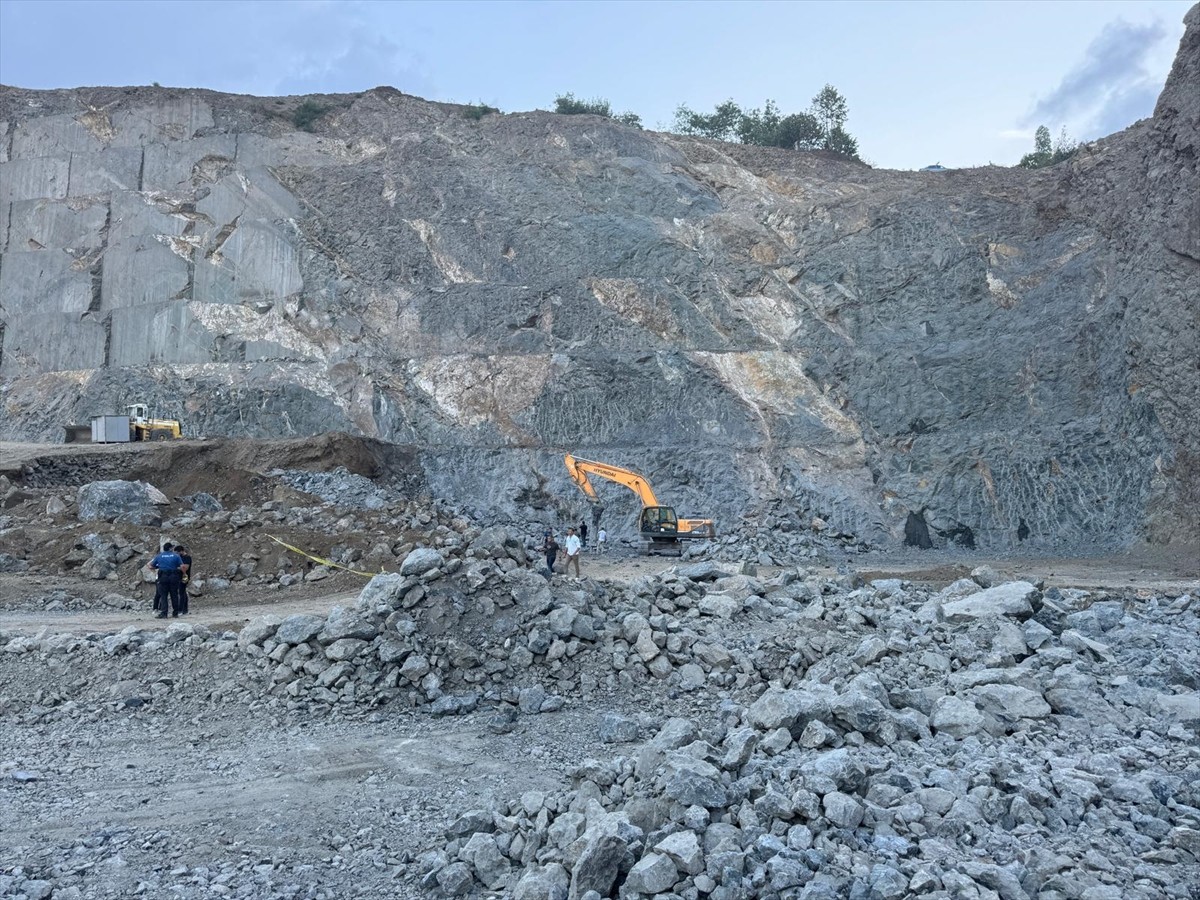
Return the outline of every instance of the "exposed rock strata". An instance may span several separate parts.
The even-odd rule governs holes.
[[[600,119],[535,112],[468,121],[457,106],[429,103],[386,88],[317,100],[329,108],[310,134],[290,125],[297,98],[265,99],[166,89],[0,90],[0,377],[5,385],[0,438],[55,438],[61,424],[145,398],[198,433],[273,436],[347,430],[415,447],[433,492],[515,516],[575,498],[557,455],[566,449],[641,468],[683,513],[713,514],[727,523],[777,497],[782,514],[885,542],[914,534],[990,547],[1196,539],[1200,386],[1195,349],[1200,343],[1199,13],[1193,8],[1180,54],[1154,116],[1043,172],[991,168],[934,174],[880,171],[825,158],[637,131]],[[614,490],[613,523],[632,509]]]

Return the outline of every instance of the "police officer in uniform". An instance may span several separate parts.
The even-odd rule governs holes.
[[[156,618],[167,618],[167,603],[169,599],[173,617],[179,617],[182,603],[180,595],[182,584],[182,572],[183,562],[180,556],[168,545],[149,562],[149,567],[157,573],[158,583],[162,590],[163,594]]]

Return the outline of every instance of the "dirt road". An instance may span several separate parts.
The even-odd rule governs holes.
[[[149,629],[166,627],[177,620],[219,629],[239,630],[246,622],[261,615],[325,614],[332,606],[354,603],[365,581],[342,572],[327,582],[288,589],[249,588],[242,587],[194,600],[187,618],[159,620],[149,608],[151,596],[148,584],[139,592],[139,609],[110,609],[97,602],[88,609],[36,610],[20,600],[45,595],[51,589],[94,595],[103,588],[77,579],[0,575],[0,629],[32,634],[44,628],[61,633],[116,632],[130,626]],[[902,578],[926,587],[939,588],[968,575],[976,566],[989,565],[1005,580],[1024,579],[1051,587],[1104,591],[1128,590],[1173,595],[1200,591],[1200,574],[1183,559],[1170,560],[1123,557],[1100,559],[1047,558],[1023,560],[1001,559],[980,555],[932,566],[910,558],[877,558],[845,568],[867,581],[882,578]],[[678,559],[667,557],[641,557],[620,549],[605,556],[585,555],[583,566],[586,577],[624,584],[681,564]],[[781,570],[777,567],[760,567],[759,576],[770,577]],[[821,574],[833,574],[834,567],[816,567]]]

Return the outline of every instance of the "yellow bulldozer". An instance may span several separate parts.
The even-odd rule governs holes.
[[[158,441],[182,438],[181,422],[177,420],[152,418],[149,413],[147,403],[135,403],[127,407],[130,425],[130,438],[135,441]]]
[[[589,479],[588,475],[594,475],[621,485],[634,492],[642,502],[639,524],[640,549],[645,553],[674,553],[682,555],[683,541],[712,538],[716,536],[714,519],[678,518],[673,507],[660,504],[648,480],[640,474],[627,469],[599,462],[576,458],[567,453],[565,463],[571,477],[590,502],[597,504],[601,501]]]

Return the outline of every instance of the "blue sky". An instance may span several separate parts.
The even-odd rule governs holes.
[[[0,0],[0,83],[35,88],[159,83],[262,95],[356,91],[385,83],[428,99],[489,103],[507,112],[552,107],[556,94],[608,98],[616,111],[636,111],[648,128],[668,127],[680,102],[703,111],[730,97],[748,109],[772,98],[785,113],[803,110],[824,83],[833,83],[849,101],[848,130],[859,139],[862,156],[879,167],[916,168],[936,162],[952,167],[1013,162],[1030,149],[1037,124],[1087,140],[1122,128],[1151,113],[1183,33],[1182,19],[1193,0],[1122,0],[930,2],[682,2],[356,2],[352,0],[139,0]]]

